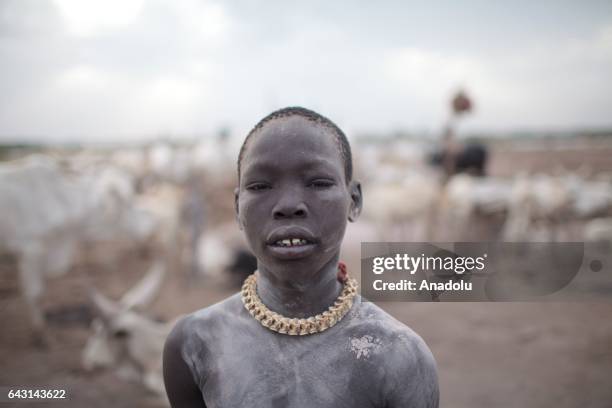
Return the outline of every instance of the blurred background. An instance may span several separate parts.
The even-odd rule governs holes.
[[[593,273],[612,274],[612,3],[604,1],[576,2],[435,2],[312,2],[291,5],[284,2],[185,0],[178,2],[155,0],[0,0],[0,310],[4,325],[0,335],[0,385],[64,386],[71,398],[54,406],[165,406],[160,357],[164,340],[175,318],[230,296],[256,265],[234,221],[233,208],[237,153],[245,136],[260,118],[281,107],[299,105],[318,111],[340,125],[351,141],[357,178],[362,181],[365,200],[363,217],[347,229],[342,256],[354,276],[359,277],[361,241],[585,241],[597,243],[599,264],[590,264]],[[380,303],[381,307],[420,333],[438,360],[442,407],[609,407],[612,400],[612,305],[608,295],[596,301],[576,303]]]

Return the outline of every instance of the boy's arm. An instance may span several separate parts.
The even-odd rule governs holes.
[[[183,342],[183,326],[186,319],[181,319],[175,326],[166,340],[163,353],[163,373],[166,392],[170,403],[172,407],[201,408],[206,407],[200,390],[194,380],[190,369],[182,358],[181,349]]]
[[[388,374],[387,383],[389,387],[386,407],[391,408],[409,407],[414,408],[439,408],[439,389],[436,364],[431,352],[423,340],[416,334],[406,342],[402,340],[391,355],[390,368]]]

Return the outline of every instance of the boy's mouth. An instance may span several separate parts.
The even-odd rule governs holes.
[[[316,247],[316,239],[312,233],[306,228],[295,226],[285,226],[274,229],[268,236],[266,242],[269,249],[272,255],[278,258],[288,260],[306,257],[313,253]]]

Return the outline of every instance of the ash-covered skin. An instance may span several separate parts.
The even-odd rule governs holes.
[[[439,394],[435,362],[428,348],[418,335],[373,304],[356,297],[351,311],[335,326],[321,333],[304,336],[292,336],[276,333],[264,327],[245,310],[240,295],[236,294],[222,302],[191,314],[179,321],[168,338],[164,352],[164,376],[167,391],[172,407],[437,407]],[[242,163],[242,176],[236,194],[237,218],[258,261],[258,295],[269,308],[287,317],[308,317],[322,312],[332,304],[342,289],[336,277],[340,247],[347,220],[355,220],[361,211],[361,192],[359,183],[346,180],[338,148],[328,128],[299,116],[273,119],[254,135]],[[274,244],[279,236],[286,238],[287,234],[307,238],[309,245],[289,251]]]

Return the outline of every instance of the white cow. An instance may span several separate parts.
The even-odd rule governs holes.
[[[148,241],[154,235],[159,224],[155,216],[149,210],[134,206],[134,193],[130,177],[118,169],[98,165],[80,173],[68,172],[57,160],[43,156],[33,156],[21,161],[7,163],[0,165],[0,211],[3,215],[0,219],[0,249],[17,255],[20,285],[37,335],[42,335],[44,320],[38,303],[43,292],[45,277],[59,275],[66,272],[74,263],[83,243],[118,242],[122,248]]]
[[[587,180],[580,178],[576,175],[570,175],[567,179],[568,186],[573,196],[573,212],[576,217],[582,219],[609,215],[612,209],[612,187],[611,180],[593,181]]]
[[[165,270],[161,263],[156,263],[143,278],[118,301],[113,301],[91,288],[91,298],[98,315],[92,322],[92,332],[82,353],[82,365],[88,371],[101,368],[114,368],[121,378],[141,383],[148,390],[161,397],[165,396],[162,368],[162,357],[164,342],[175,322],[161,323],[146,316],[137,310],[145,307],[150,304],[158,292],[164,277]]]
[[[76,254],[79,237],[73,233],[92,211],[92,204],[84,192],[84,186],[76,179],[63,175],[59,166],[54,160],[41,156],[35,156],[23,161],[5,164],[0,167],[0,210],[3,215],[0,219],[0,249],[16,254],[19,262],[19,280],[35,329],[40,330],[43,326],[43,316],[37,304],[43,290],[45,276],[61,275],[71,265]]]
[[[598,218],[591,220],[585,224],[584,229],[583,236],[585,241],[590,242],[608,242],[612,244],[612,218]]]
[[[406,239],[407,228],[411,229],[413,239],[428,239],[432,213],[435,209],[440,195],[440,182],[430,174],[419,174],[415,172],[410,172],[399,182],[378,184],[374,183],[370,186],[364,186],[363,191],[365,199],[364,217],[374,223],[379,229],[380,237],[386,239]]]
[[[506,179],[477,177],[466,174],[457,174],[451,178],[445,186],[441,199],[439,218],[443,219],[443,223],[445,231],[445,239],[455,240],[460,239],[473,239],[471,234],[474,218],[477,214],[486,216],[499,215],[503,218],[510,205],[512,194],[512,182]]]
[[[512,192],[508,216],[504,227],[503,236],[506,241],[530,240],[553,241],[560,239],[558,229],[571,215],[574,198],[566,179],[559,177],[540,174],[538,175],[521,175],[515,180]]]

